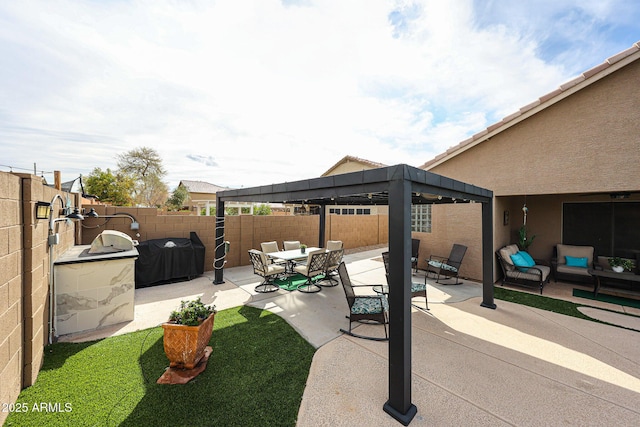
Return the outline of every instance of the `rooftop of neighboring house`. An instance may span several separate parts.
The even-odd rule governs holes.
[[[388,165],[364,159],[349,155],[347,155],[331,167],[325,172],[320,176],[327,176],[336,174],[356,171],[368,169],[372,169],[389,166]]]
[[[185,186],[190,193],[205,193],[214,194],[220,191],[230,190],[229,188],[220,186],[202,181],[190,180],[181,180],[180,183],[181,185]]]

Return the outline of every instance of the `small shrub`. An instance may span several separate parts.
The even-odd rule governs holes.
[[[195,300],[191,301],[181,301],[180,308],[177,310],[172,311],[169,317],[169,321],[178,324],[190,326],[196,326],[201,323],[213,313],[216,313],[215,305],[206,305],[201,301],[201,297],[199,297]]]

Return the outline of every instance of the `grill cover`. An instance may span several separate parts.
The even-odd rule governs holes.
[[[190,232],[190,238],[174,238],[154,239],[141,242],[137,247],[139,255],[135,267],[135,288],[146,287],[180,280],[189,280],[204,273],[205,246],[195,232]]]
[[[105,230],[94,239],[88,252],[93,254],[110,253],[133,250],[134,246],[133,240],[127,234],[114,230]]]

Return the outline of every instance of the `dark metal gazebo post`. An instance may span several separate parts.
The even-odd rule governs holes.
[[[325,239],[326,217],[326,207],[325,203],[320,205],[319,218],[319,240],[318,247],[321,248],[325,247]]]
[[[390,336],[389,345],[389,398],[383,406],[384,411],[400,422],[405,426],[409,424],[417,412],[417,408],[411,401],[411,373],[412,369],[411,354],[411,298],[410,294],[411,282],[411,182],[403,177],[396,176],[389,184],[389,283],[390,287],[389,298],[389,331]]]
[[[217,196],[216,205],[215,240],[214,273],[214,284],[220,284],[224,283],[223,271],[225,254],[224,233],[225,210],[223,201]]]
[[[480,306],[495,309],[493,286],[493,206],[492,199],[486,202],[482,202],[482,239],[483,293],[483,300]]]

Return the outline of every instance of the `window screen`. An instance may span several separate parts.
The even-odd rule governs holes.
[[[619,256],[629,258],[635,258],[635,254],[640,250],[640,202],[601,202],[597,203],[563,203],[563,244],[594,246],[596,255],[605,256]]]

